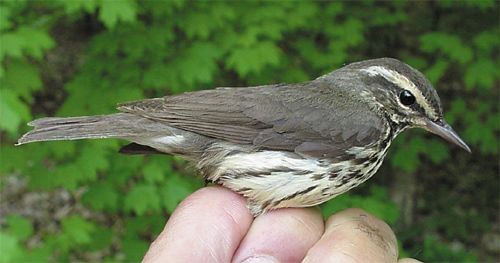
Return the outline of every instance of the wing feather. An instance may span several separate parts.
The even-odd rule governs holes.
[[[215,138],[269,149],[293,151],[306,156],[334,157],[353,146],[362,146],[373,142],[378,139],[381,133],[382,125],[380,118],[369,110],[366,105],[355,100],[356,96],[351,91],[320,82],[312,82],[305,84],[260,86],[248,88],[228,88],[202,91],[139,101],[122,104],[117,108],[121,111],[135,114],[166,123],[171,126]]]

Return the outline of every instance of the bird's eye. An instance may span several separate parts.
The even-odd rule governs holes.
[[[408,90],[404,90],[400,93],[399,98],[401,103],[406,106],[409,106],[415,103],[415,98]]]

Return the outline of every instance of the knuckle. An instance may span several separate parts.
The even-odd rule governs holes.
[[[327,222],[327,227],[331,235],[335,235],[340,233],[344,233],[342,236],[348,237],[350,240],[359,244],[373,244],[377,250],[384,251],[385,254],[391,258],[396,259],[398,255],[397,240],[392,230],[388,224],[367,212],[358,208],[350,208],[333,215]]]

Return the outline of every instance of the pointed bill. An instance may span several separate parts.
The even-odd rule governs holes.
[[[431,132],[438,135],[447,141],[460,147],[470,153],[471,153],[471,151],[469,147],[458,135],[452,128],[451,126],[444,121],[436,122],[434,122],[430,120],[425,120],[426,125],[425,128],[426,129]]]

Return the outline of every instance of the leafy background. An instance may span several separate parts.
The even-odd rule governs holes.
[[[361,207],[375,214],[390,224],[397,233],[402,255],[430,262],[443,261],[463,262],[496,261],[500,259],[499,190],[499,136],[500,132],[499,97],[499,4],[494,1],[360,2],[262,1],[227,2],[215,1],[54,0],[50,1],[0,1],[0,179],[1,199],[0,222],[0,262],[91,261],[118,262],[139,260],[178,203],[189,194],[203,185],[193,169],[180,159],[167,156],[121,156],[115,152],[125,142],[114,140],[40,143],[14,147],[15,140],[29,128],[24,124],[37,117],[86,115],[112,113],[117,102],[222,86],[243,86],[273,83],[306,81],[353,61],[385,56],[396,57],[423,71],[437,88],[443,102],[447,119],[471,146],[474,154],[467,154],[435,137],[418,130],[407,131],[396,140],[385,163],[376,176],[362,187],[322,205],[325,216],[345,207]]]

